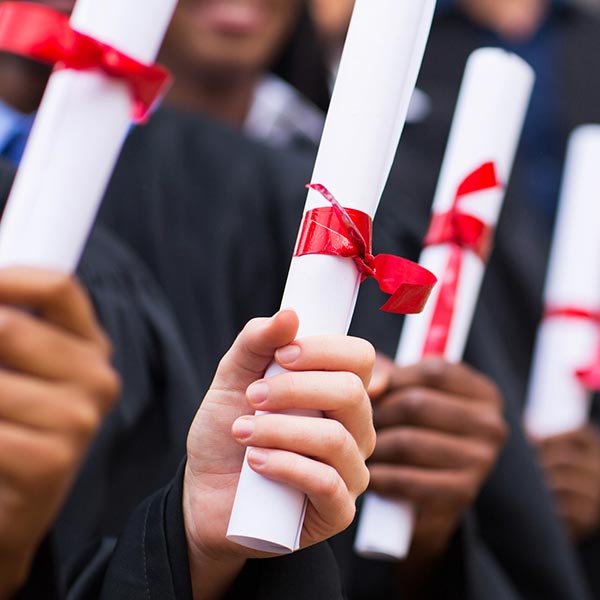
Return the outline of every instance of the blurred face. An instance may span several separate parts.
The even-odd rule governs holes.
[[[549,0],[458,0],[465,12],[475,21],[504,37],[511,39],[525,39],[534,34],[542,21],[549,7]]]
[[[216,74],[237,72],[258,71],[268,67],[295,26],[303,0],[180,0],[163,47],[163,58],[176,72],[182,67]]]
[[[322,38],[327,41],[334,41],[336,42],[345,37],[349,24],[354,4],[354,0],[310,0],[311,12]]]

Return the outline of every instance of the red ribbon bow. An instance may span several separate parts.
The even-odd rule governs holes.
[[[486,190],[495,188],[501,185],[497,177],[494,163],[488,161],[466,177],[458,187],[452,206],[448,212],[434,215],[424,242],[425,246],[451,244],[450,255],[444,273],[444,278],[440,285],[439,293],[424,346],[423,355],[444,355],[447,346],[456,299],[457,290],[463,263],[464,250],[469,250],[475,253],[482,261],[486,261],[490,252],[493,229],[480,219],[460,211],[460,201],[466,196]]]
[[[133,117],[136,122],[143,121],[155,102],[164,92],[171,81],[171,76],[167,70],[160,66],[143,64],[110,46],[72,29],[69,21],[69,17],[51,8],[31,3],[4,2],[0,6],[0,50],[20,55],[38,61],[54,65],[59,69],[70,69],[82,71],[98,69],[110,77],[125,81],[129,86],[134,100]]]
[[[314,209],[307,212],[302,227],[296,251],[294,255],[298,257],[310,254],[323,254],[348,258],[352,258],[362,276],[362,280],[372,277],[377,281],[382,291],[392,296],[381,309],[385,311],[402,314],[409,314],[421,312],[436,281],[435,276],[424,268],[411,261],[384,253],[374,257],[371,252],[372,240],[372,218],[360,210],[343,208],[328,190],[321,184],[310,184],[306,187],[315,190],[322,194],[332,206]]]
[[[600,311],[596,312],[575,307],[565,306],[567,307],[550,307],[546,309],[544,318],[556,318],[558,317],[576,319],[581,319],[592,322],[598,329],[599,340],[598,341],[598,349],[596,357],[594,361],[590,366],[576,370],[575,374],[585,388],[590,391],[600,392]]]

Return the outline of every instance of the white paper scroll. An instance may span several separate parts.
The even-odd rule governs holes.
[[[474,52],[468,61],[432,209],[436,213],[446,213],[452,206],[459,184],[482,164],[491,161],[495,164],[497,175],[502,183],[508,183],[534,80],[533,70],[517,56],[498,49],[484,48]],[[355,551],[364,557],[400,560],[408,554],[412,536],[415,509],[410,503],[384,498],[369,492],[365,497],[355,542]],[[485,269],[481,259],[471,252],[465,252],[445,358],[452,362],[459,362],[462,358]],[[440,287],[438,283],[423,314],[406,317],[396,359],[401,366],[420,361]],[[461,200],[461,211],[474,215],[490,225],[496,225],[504,196],[504,188],[496,188],[467,196]],[[442,281],[449,254],[449,245],[425,247],[421,255],[420,264],[432,271]]]
[[[359,209],[373,216],[385,185],[404,123],[431,25],[436,0],[409,2],[394,0],[357,0],[354,11],[313,175],[312,182],[324,184],[345,207]],[[299,337],[321,334],[343,334],[347,332],[356,300],[360,278],[352,260],[326,256],[305,256],[293,259],[281,306],[295,309],[300,317]],[[265,479],[255,473],[244,464],[228,531],[228,539],[256,549],[284,554],[298,549],[306,504],[306,497],[298,491]],[[327,204],[318,193],[310,191],[304,212]],[[270,369],[266,375],[273,375],[277,369]]]
[[[0,265],[29,265],[71,272],[75,269],[92,226],[100,203],[131,123],[132,101],[128,85],[99,73],[64,70],[54,73],[51,77],[30,136],[0,227]],[[149,64],[154,62],[177,0],[78,0],[71,19],[73,28],[110,45],[141,62]]]
[[[549,264],[544,298],[546,307],[563,308],[569,307],[598,312],[600,306],[600,125],[587,125],[579,128],[571,135],[553,244]],[[597,325],[585,319],[555,317],[544,319],[539,326],[533,358],[529,389],[524,416],[527,430],[535,436],[547,437],[579,428],[588,421],[591,395],[574,374],[578,369],[588,367],[596,357],[600,341]]]

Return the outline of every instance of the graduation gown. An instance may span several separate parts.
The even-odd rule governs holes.
[[[275,153],[243,139],[220,126],[189,115],[160,110],[147,127],[134,131],[129,138],[104,203],[100,219],[125,237],[142,256],[172,302],[198,370],[217,358],[248,317],[272,313],[278,306],[304,202],[304,185],[310,177],[311,160],[282,152]],[[526,565],[535,574],[524,577],[508,574],[478,530],[479,522],[464,527],[449,553],[447,564],[459,567],[438,570],[435,585],[438,597],[446,599],[451,588],[457,597],[490,598],[536,597],[528,592],[549,592],[548,598],[565,598],[561,593],[573,592],[571,598],[584,598],[577,581],[579,574],[568,557],[570,552],[559,532],[554,515],[540,511],[526,500],[546,493],[538,477],[532,487],[527,484],[532,471],[538,476],[530,450],[525,444],[515,411],[510,412],[511,425],[518,432],[510,438],[502,465],[494,474],[496,501],[489,509],[492,520],[496,512],[515,510],[519,518],[510,522],[511,543],[526,548],[555,544],[555,558]],[[390,354],[390,321],[385,321],[383,333],[378,329],[377,304],[367,300],[359,305],[369,308],[358,316],[356,331]],[[407,233],[400,247],[393,236],[389,245],[405,254],[418,248],[412,224],[393,210],[378,221],[392,219],[399,225],[390,229]],[[358,580],[370,581],[352,560],[346,561],[338,545],[349,598],[361,598]],[[379,575],[365,597],[389,597],[385,584],[379,596],[376,587],[386,581]],[[513,495],[512,484],[514,475],[524,478],[521,489]],[[512,523],[523,523],[535,522],[526,535]],[[401,326],[396,316],[391,331]],[[523,537],[531,537],[529,547]]]
[[[476,517],[482,536],[524,597],[539,598],[580,598],[587,592],[578,584],[580,565],[584,567],[594,597],[600,598],[600,582],[597,566],[600,555],[600,538],[591,539],[577,548],[581,564],[577,565],[553,514],[553,507],[537,465],[533,462],[517,420],[525,395],[535,334],[542,312],[542,293],[552,230],[551,218],[528,199],[526,156],[520,148],[496,238],[496,246],[488,267],[466,352],[466,360],[496,381],[503,391],[511,422],[511,437],[475,508]],[[415,259],[428,225],[429,214],[465,62],[471,52],[481,44],[481,33],[458,15],[436,18],[418,85],[431,99],[431,112],[423,122],[407,125],[379,216],[379,223],[386,229],[374,235],[380,252],[404,252]],[[600,54],[600,25],[596,19],[573,8],[563,7],[554,27],[558,60],[556,75],[560,80],[560,121],[557,125],[563,156],[568,134],[577,124],[600,121],[600,80],[591,64]],[[375,317],[355,319],[355,332],[374,335],[381,347],[394,356],[399,334],[398,322],[382,313]],[[514,451],[518,445],[522,451],[517,461]],[[517,541],[515,531],[527,532]]]

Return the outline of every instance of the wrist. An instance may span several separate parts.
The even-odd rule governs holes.
[[[202,501],[204,494],[187,494],[187,486],[185,482],[182,505],[191,581],[194,600],[214,600],[223,597],[245,565],[246,559],[241,553],[241,548],[234,545],[226,540],[224,529],[220,530],[218,523],[222,523],[222,518],[216,517]],[[240,554],[235,551],[238,547]]]

